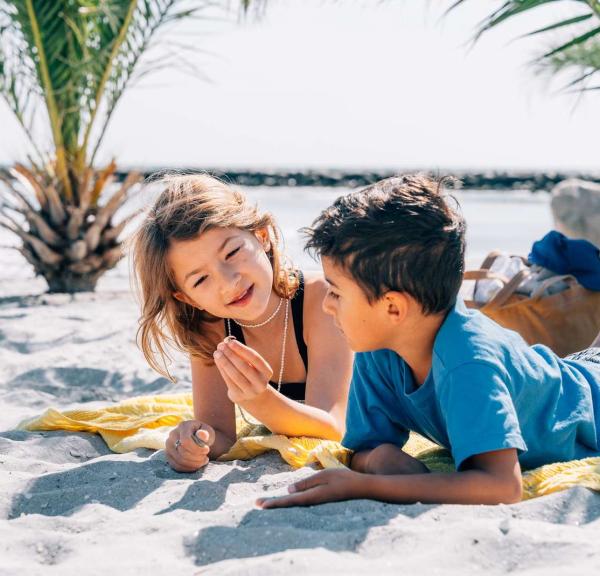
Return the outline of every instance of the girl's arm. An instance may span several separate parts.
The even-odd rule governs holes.
[[[227,452],[236,441],[235,407],[227,395],[227,388],[219,371],[215,365],[207,365],[203,360],[193,359],[191,363],[194,415],[196,420],[212,427],[215,433],[215,439],[210,451],[210,458],[215,459]]]
[[[522,492],[521,472],[515,448],[482,453],[473,457],[468,460],[469,469],[462,471],[444,474],[440,473],[397,475],[381,475],[365,474],[349,470],[326,470],[290,486],[290,495],[277,498],[257,500],[257,504],[264,508],[312,505],[332,501],[363,498],[400,503],[419,503],[487,504],[514,503],[521,500]]]
[[[191,359],[193,393],[194,419],[182,422],[170,432],[165,445],[167,459],[172,468],[180,472],[194,472],[207,464],[210,459],[215,459],[227,452],[236,440],[235,415],[233,403],[227,398],[226,387],[216,367],[207,365],[203,360]]]
[[[352,355],[340,331],[334,325],[332,319],[323,312],[321,304],[328,285],[321,279],[313,279],[306,285],[304,311],[304,337],[307,345],[309,365],[306,386],[306,401],[304,405],[288,398],[266,385],[272,374],[269,367],[258,353],[234,341],[220,347],[223,356],[216,362],[221,368],[230,391],[228,396],[259,420],[274,433],[292,436],[308,436],[336,440],[340,440],[344,432],[345,411],[352,368]]]

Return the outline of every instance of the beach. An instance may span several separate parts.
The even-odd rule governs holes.
[[[113,454],[99,436],[82,433],[50,432],[31,433],[15,430],[18,423],[51,407],[62,410],[99,407],[140,395],[180,393],[190,391],[190,378],[186,357],[175,353],[171,367],[176,384],[150,370],[135,343],[138,306],[131,291],[127,258],[100,280],[96,293],[69,295],[44,293],[45,287],[15,250],[1,250],[0,289],[0,576],[18,574],[241,574],[482,574],[598,574],[600,570],[600,496],[581,487],[509,506],[393,505],[365,500],[269,511],[256,509],[254,503],[259,496],[283,494],[288,484],[313,473],[313,468],[292,469],[274,452],[249,461],[213,463],[195,474],[178,474],[167,465],[163,451],[141,449],[125,454]],[[523,193],[461,192],[457,195],[468,223],[468,268],[476,267],[491,249],[526,255],[532,243],[552,227],[548,195]],[[248,196],[274,213],[285,236],[288,255],[303,269],[316,269],[318,264],[302,251],[302,238],[297,232],[344,190],[247,188]],[[16,241],[3,231],[0,242],[4,247]]]

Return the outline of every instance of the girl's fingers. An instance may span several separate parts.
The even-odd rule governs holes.
[[[193,472],[204,466],[208,463],[208,454],[197,454],[192,456],[183,452],[182,447],[176,449],[172,446],[167,448],[166,452],[169,463],[175,470],[182,472]]]
[[[233,383],[242,394],[245,395],[250,392],[257,394],[264,390],[265,386],[264,380],[262,383],[257,374],[254,381],[249,380],[222,352],[217,351],[215,355],[215,360],[223,377]],[[226,379],[226,383],[229,385]],[[218,358],[216,357],[221,354]]]
[[[209,455],[210,449],[208,445],[204,446],[200,446],[194,442],[191,437],[184,438],[180,440],[180,444],[175,448],[177,453],[181,454],[183,457],[192,458],[198,458],[202,456]]]
[[[182,458],[180,455],[176,458],[170,455],[169,463],[173,469],[179,472],[191,473],[196,471],[208,464],[208,456],[201,459],[196,459]]]
[[[230,393],[230,399],[236,403],[242,401],[248,393],[252,391],[252,387],[248,381],[241,382],[241,376],[239,373],[235,373],[236,371],[232,364],[229,363],[221,368],[221,372]]]
[[[253,388],[257,392],[261,391],[265,386],[265,376],[257,370],[239,355],[225,345],[222,351],[224,355]],[[240,382],[241,385],[246,384]]]
[[[202,430],[203,423],[197,421],[185,421],[172,430],[167,439],[165,446],[168,455],[175,463],[188,466],[193,465],[197,468],[204,464],[207,459],[210,451],[210,447],[208,441],[210,438],[210,433],[208,425],[206,430]],[[202,433],[200,438],[206,438],[207,442],[195,442],[193,436],[198,432]]]
[[[239,384],[239,379],[237,380],[231,375],[232,364],[219,350],[213,354],[215,363],[229,390],[235,394],[242,395],[243,393],[243,388]]]
[[[207,425],[203,425],[204,427],[196,431],[192,436],[192,440],[197,443],[199,442],[204,444],[210,446],[214,443],[215,438],[215,434],[213,429]]]
[[[237,355],[255,368],[259,372],[269,380],[272,378],[273,371],[270,365],[265,361],[263,357],[254,350],[246,346],[235,340],[233,340],[223,344],[223,348],[228,348]]]

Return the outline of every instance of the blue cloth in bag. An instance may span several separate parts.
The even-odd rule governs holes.
[[[540,240],[535,242],[528,257],[530,262],[551,270],[558,274],[572,274],[582,286],[589,290],[600,291],[600,250],[587,240],[579,239],[569,239],[561,233],[556,231],[551,231]]]

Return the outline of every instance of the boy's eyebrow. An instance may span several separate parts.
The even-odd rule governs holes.
[[[188,273],[186,275],[184,279],[184,284],[188,279],[188,278],[196,274],[203,269],[201,265],[200,267],[196,268]],[[233,235],[225,239],[217,251],[219,253],[222,251],[228,242],[236,237],[237,236]]]
[[[325,276],[325,281],[329,284],[336,288],[338,288],[338,287],[333,281],[326,277]]]

